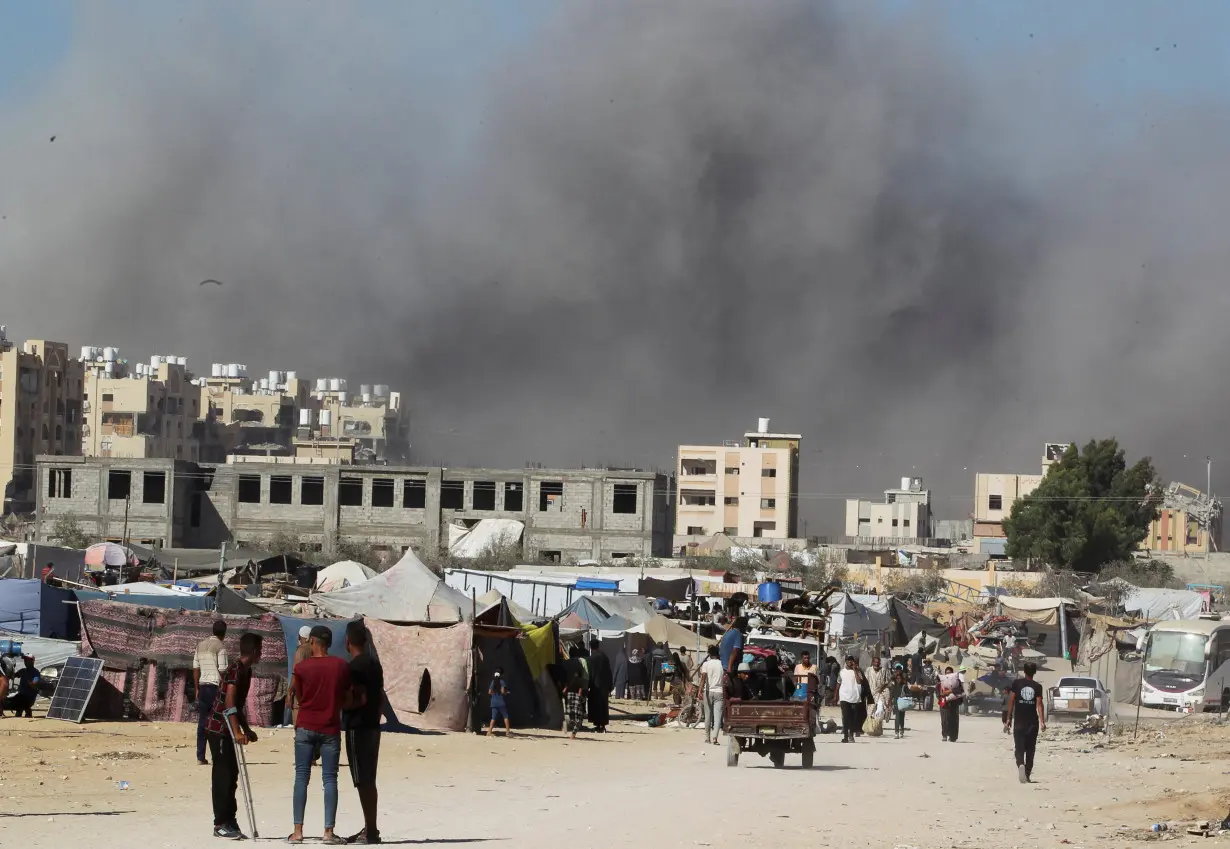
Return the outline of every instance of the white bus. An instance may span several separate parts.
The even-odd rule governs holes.
[[[1200,619],[1162,622],[1155,625],[1148,632],[1144,656],[1141,702],[1144,706],[1198,710],[1221,705],[1223,688],[1230,685],[1223,682],[1230,670],[1230,620]]]

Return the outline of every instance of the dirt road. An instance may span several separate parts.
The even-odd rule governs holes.
[[[745,756],[738,769],[726,768],[724,749],[702,745],[701,731],[615,726],[616,733],[571,741],[544,731],[509,741],[465,735],[386,735],[381,761],[382,829],[389,843],[491,844],[510,847],[599,846],[609,849],[655,846],[893,847],[1007,849],[1011,847],[1123,846],[1142,837],[1151,822],[1167,819],[1221,819],[1227,812],[1230,729],[1199,719],[1145,732],[1136,744],[1050,732],[1040,745],[1034,785],[1017,784],[1008,739],[995,718],[964,718],[959,744],[940,742],[937,713],[910,715],[910,739],[865,739],[849,746],[821,736],[815,770],[773,769],[766,759]],[[191,727],[123,723],[68,724],[0,718],[0,845],[35,847],[86,847],[122,840],[125,846],[193,847],[211,845],[208,768],[195,765]],[[281,840],[291,829],[292,732],[274,729],[249,750],[261,838]],[[358,801],[343,772],[338,830],[346,835],[360,828]],[[319,778],[313,776],[306,833],[320,835],[322,820]]]

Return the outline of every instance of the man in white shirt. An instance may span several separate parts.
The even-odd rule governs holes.
[[[862,700],[862,690],[863,676],[858,668],[854,657],[846,657],[846,667],[839,672],[838,685],[838,697],[841,707],[843,730],[843,743],[854,742],[859,731],[857,720],[858,706]]]
[[[222,672],[226,670],[228,663],[227,653],[223,642],[227,628],[225,621],[219,619],[213,623],[212,636],[204,640],[198,645],[193,658],[193,678],[197,696],[198,721],[197,738],[197,756],[199,765],[209,765],[206,756],[206,724],[215,706]]]
[[[719,649],[716,645],[709,648],[708,656],[700,668],[700,686],[702,691],[706,738],[705,742],[717,745],[723,721],[725,694],[725,671],[722,666]]]

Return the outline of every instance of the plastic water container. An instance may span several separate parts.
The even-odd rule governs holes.
[[[0,641],[0,656],[21,656],[23,644],[19,641],[8,639],[4,639]]]
[[[762,583],[758,587],[757,594],[758,600],[762,603],[776,603],[782,601],[782,593],[780,584],[774,581],[770,581]]]

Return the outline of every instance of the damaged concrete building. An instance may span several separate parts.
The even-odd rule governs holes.
[[[523,523],[522,556],[526,562],[596,560],[667,555],[671,526],[666,475],[632,470],[503,470],[323,463],[304,458],[271,461],[255,457],[233,457],[225,464],[119,458],[40,456],[37,461],[37,539],[47,541],[58,517],[71,513],[85,533],[102,539],[123,540],[155,547],[217,547],[221,542],[257,547],[282,531],[327,556],[338,539],[364,541],[396,557],[408,547],[432,552],[448,544],[450,525],[468,529],[483,519],[511,519]]]

